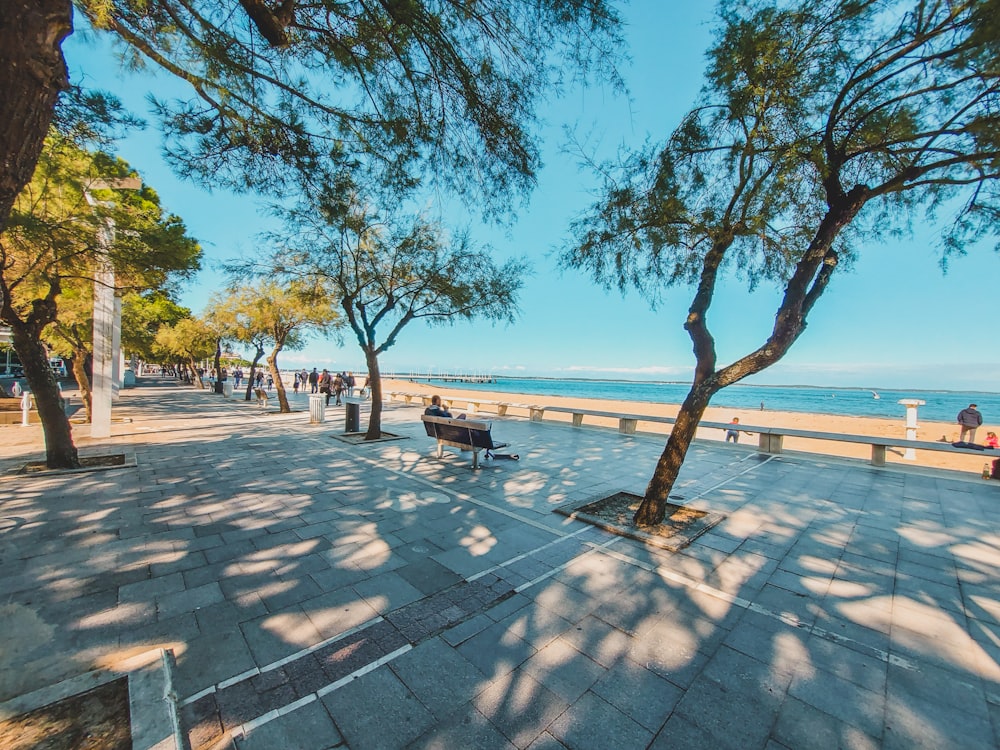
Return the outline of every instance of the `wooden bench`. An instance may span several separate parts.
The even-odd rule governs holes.
[[[491,427],[488,423],[471,420],[421,415],[427,436],[437,439],[437,456],[442,458],[444,445],[474,452],[472,469],[479,469],[478,455],[480,451],[486,450],[486,457],[490,458],[490,450],[506,447],[507,443],[494,443],[491,434]]]

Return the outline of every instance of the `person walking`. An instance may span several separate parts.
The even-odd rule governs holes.
[[[319,392],[325,395],[325,405],[329,406],[332,390],[332,379],[328,370],[324,369],[318,379]]]
[[[983,422],[982,414],[977,409],[977,405],[974,403],[967,408],[960,411],[957,416],[957,421],[961,428],[961,432],[959,442],[964,442],[975,443],[975,436],[977,429]]]
[[[333,387],[336,398],[335,405],[342,405],[342,397],[345,386],[343,377],[341,373],[337,373],[333,380]]]
[[[318,391],[318,387],[319,375],[315,366],[308,375],[308,380],[310,387],[310,393],[315,395]]]

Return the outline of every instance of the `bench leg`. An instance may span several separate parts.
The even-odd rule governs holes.
[[[886,466],[886,445],[878,445],[872,444],[872,458],[871,463],[875,466]]]
[[[572,424],[574,427],[578,427],[582,426],[584,414],[580,413],[574,413],[572,416]]]
[[[479,468],[479,460],[478,462],[479,450],[477,449],[473,449],[473,460],[472,469],[475,470]]]
[[[442,459],[443,455],[443,447],[444,447],[443,443],[439,441],[437,445],[437,457]]]
[[[620,418],[619,431],[622,434],[632,435],[635,434],[638,420],[627,418]]]
[[[507,405],[505,404],[499,404],[498,407],[498,416],[505,416],[507,411]]]
[[[543,418],[544,408],[530,407],[530,421],[542,421]]]
[[[783,436],[779,434],[772,434],[761,432],[759,436],[759,450],[764,453],[777,454],[782,453]]]

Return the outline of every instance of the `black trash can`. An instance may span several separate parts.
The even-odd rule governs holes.
[[[345,433],[353,433],[360,432],[360,402],[353,399],[344,399],[345,411]]]

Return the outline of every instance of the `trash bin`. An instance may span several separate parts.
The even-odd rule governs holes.
[[[319,424],[325,421],[325,394],[310,394],[309,401],[310,424]]]
[[[345,433],[353,433],[360,432],[360,400],[349,398],[344,398],[345,412]]]
[[[223,381],[223,392],[224,398],[229,399],[233,396],[233,382],[227,379]]]

